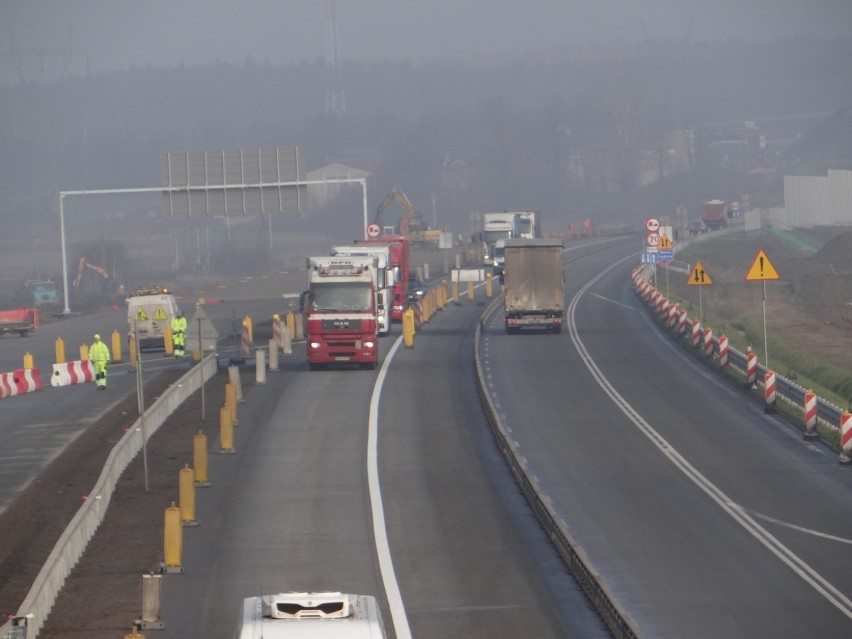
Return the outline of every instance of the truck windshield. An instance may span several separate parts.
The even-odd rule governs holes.
[[[353,283],[339,282],[332,282],[324,283],[320,282],[313,284],[311,291],[314,311],[355,311],[364,312],[373,310],[373,293],[370,285],[362,282]]]

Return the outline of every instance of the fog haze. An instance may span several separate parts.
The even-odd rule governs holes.
[[[824,37],[852,35],[852,3],[847,0],[652,0],[533,0],[524,2],[501,0],[337,0],[339,54],[342,61],[408,60],[415,63],[449,58],[473,63],[600,43],[677,39],[716,41],[736,38],[757,42],[810,33]],[[325,0],[298,2],[287,0],[203,0],[129,2],[125,0],[4,0],[0,5],[0,51],[3,55],[0,79],[54,79],[57,74],[79,75],[146,66],[198,65],[219,62],[240,64],[248,60],[276,65],[327,56],[328,5]]]

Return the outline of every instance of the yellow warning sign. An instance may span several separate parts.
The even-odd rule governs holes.
[[[135,320],[138,321],[144,321],[148,319],[147,313],[145,312],[144,308],[140,308],[136,315],[135,316]]]
[[[673,245],[671,241],[665,233],[661,235],[661,238],[658,247],[659,250],[673,250]]]
[[[158,306],[155,312],[154,317],[155,320],[163,320],[167,319],[167,315],[163,308],[164,307]]]
[[[695,265],[687,281],[687,285],[695,286],[710,285],[712,284],[712,279],[706,271],[700,261],[695,263]]]
[[[764,251],[760,249],[745,277],[746,281],[779,280],[780,276]]]

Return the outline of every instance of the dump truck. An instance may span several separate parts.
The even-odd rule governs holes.
[[[31,333],[35,333],[40,324],[39,313],[37,308],[22,308],[18,309],[0,311],[0,335],[18,333],[21,337],[25,337]]]
[[[727,205],[724,200],[716,200],[703,202],[700,218],[709,230],[716,230],[727,227],[728,223]]]
[[[558,333],[562,330],[564,314],[564,275],[562,263],[563,245],[562,240],[538,239],[510,239],[505,242],[505,265],[502,278],[503,286],[505,325],[507,334],[517,333],[524,329],[541,329]]]

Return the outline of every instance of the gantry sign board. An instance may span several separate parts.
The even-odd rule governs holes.
[[[305,181],[307,167],[301,147],[275,148],[168,153],[161,160],[161,186],[170,190],[163,192],[163,209],[167,217],[216,217],[239,216],[273,213],[300,213],[307,209],[307,185],[268,186],[272,184]]]

